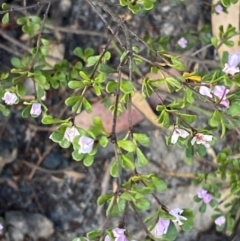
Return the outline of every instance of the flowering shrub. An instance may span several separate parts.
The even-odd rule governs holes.
[[[175,240],[177,236],[177,225],[184,231],[189,231],[194,225],[194,214],[190,209],[179,207],[170,210],[157,197],[154,193],[167,191],[167,186],[164,180],[152,173],[140,174],[141,167],[148,165],[148,160],[139,147],[149,145],[149,139],[144,133],[134,133],[132,126],[131,118],[129,118],[129,131],[123,139],[117,139],[116,132],[117,118],[127,108],[131,117],[132,98],[136,91],[134,86],[133,75],[138,72],[143,63],[148,64],[152,73],[160,72],[162,77],[155,79],[144,77],[141,88],[142,99],[154,94],[158,95],[160,104],[155,109],[160,113],[157,120],[166,130],[173,126],[173,132],[169,133],[166,141],[167,145],[178,145],[185,149],[185,161],[191,165],[196,155],[205,156],[209,147],[217,144],[219,132],[223,138],[228,130],[235,130],[239,134],[240,95],[238,90],[240,77],[239,73],[240,53],[225,53],[221,57],[222,67],[211,72],[200,75],[197,71],[190,73],[186,72],[186,68],[179,58],[168,53],[166,49],[162,50],[153,49],[154,41],[144,42],[149,48],[149,55],[145,56],[138,52],[138,48],[131,43],[130,31],[124,21],[103,1],[86,0],[94,9],[96,5],[109,14],[122,30],[125,36],[125,44],[118,38],[115,30],[108,26],[109,30],[123,51],[119,58],[119,64],[117,69],[113,68],[109,61],[112,57],[109,48],[110,40],[101,55],[95,55],[93,50],[89,48],[84,50],[78,46],[73,53],[79,58],[78,62],[71,64],[66,60],[59,62],[49,70],[47,61],[49,41],[40,35],[48,12],[42,20],[38,17],[29,15],[18,18],[17,23],[22,26],[22,30],[32,38],[38,33],[38,39],[36,47],[32,48],[30,54],[20,59],[16,57],[12,58],[13,68],[8,72],[0,73],[0,98],[4,101],[0,105],[0,111],[6,116],[10,114],[9,105],[23,105],[22,116],[26,118],[30,116],[41,119],[43,125],[57,125],[57,129],[49,137],[53,142],[57,143],[63,148],[73,147],[72,158],[77,161],[82,161],[86,167],[92,165],[99,146],[106,147],[110,141],[113,145],[116,155],[110,169],[111,176],[118,179],[118,186],[116,190],[100,196],[97,201],[98,205],[106,205],[106,214],[108,218],[124,215],[126,209],[130,208],[137,214],[151,209],[150,195],[155,199],[159,206],[154,214],[146,217],[144,221],[140,222],[146,234],[146,240]],[[202,184],[203,188],[196,193],[194,200],[200,203],[199,212],[205,212],[208,204],[216,211],[213,219],[219,231],[223,231],[226,226],[229,233],[233,231],[236,214],[235,210],[239,208],[240,180],[240,166],[239,159],[234,157],[234,150],[227,148],[218,153],[217,160],[217,168],[211,175],[205,174],[197,174],[193,184]],[[88,130],[75,126],[74,117],[84,109],[89,114],[92,110],[92,104],[86,97],[86,92],[91,89],[96,96],[101,96],[105,93],[115,96],[115,102],[108,107],[112,112],[113,123],[111,132],[106,131],[100,117],[93,118],[91,126]],[[64,88],[72,90],[72,95],[65,100],[65,105],[72,110],[73,115],[65,119],[54,117],[45,104],[46,93],[51,89],[59,89]],[[87,233],[87,237],[80,237],[76,240],[106,240],[125,241],[134,239],[127,226],[124,222],[119,222],[118,227],[107,227]],[[143,0],[139,1],[119,0],[120,4],[134,13],[152,9],[157,2],[156,0]],[[214,113],[207,113],[208,121],[202,128],[195,125],[197,118],[207,112],[188,111],[188,108],[196,106],[198,100],[205,102],[214,107]],[[237,33],[236,29],[229,25],[227,29],[221,31],[220,35],[209,38],[209,42],[216,48],[223,44],[229,44],[228,39]],[[23,101],[26,91],[23,80],[29,77],[35,86],[35,99],[28,101]],[[165,85],[171,94],[181,93],[170,103],[166,103],[159,94],[160,85]],[[226,197],[223,201],[220,194],[221,186],[221,180],[227,179],[230,190],[229,197],[234,197],[229,203]],[[223,0],[214,7],[214,11],[219,14],[224,9],[237,2],[237,0]],[[9,19],[9,12],[13,10],[4,2],[1,13],[3,23],[7,23]],[[190,41],[183,36],[177,43],[182,49],[190,47]],[[127,80],[121,77],[121,66],[128,66],[129,75]],[[217,205],[224,201],[229,208],[228,213],[223,213]],[[128,180],[123,180],[122,173],[125,168],[132,172]],[[166,67],[170,67],[178,71],[178,75],[169,73]],[[114,74],[118,76],[116,81],[106,78]],[[150,57],[154,56],[157,61],[152,61]],[[48,5],[47,10],[52,3],[40,3]],[[212,182],[212,176],[219,179]]]

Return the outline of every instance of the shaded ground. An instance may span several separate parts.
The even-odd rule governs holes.
[[[91,230],[101,227],[104,218],[102,210],[97,207],[96,202],[97,197],[106,189],[112,189],[114,182],[108,175],[108,168],[113,154],[113,150],[110,145],[106,150],[100,150],[93,165],[89,168],[85,168],[81,163],[77,163],[72,160],[70,151],[59,148],[48,139],[52,129],[47,127],[43,128],[39,120],[35,119],[26,120],[21,117],[20,109],[13,110],[9,118],[4,118],[1,122],[1,132],[0,155],[5,164],[0,177],[0,216],[5,216],[6,212],[15,210],[41,213],[52,221],[56,232],[51,240],[66,240],[60,237],[59,233],[70,239],[78,235],[82,235]],[[169,36],[168,49],[172,52],[183,52],[175,44],[180,37],[192,35],[194,40],[194,47],[187,49],[187,55],[202,47],[201,37],[198,31],[206,24],[210,24],[210,4],[202,0],[189,1],[173,3],[175,1],[159,1],[155,9],[149,12],[144,12],[128,21],[131,28],[141,37]],[[64,45],[65,49],[64,57],[74,63],[77,59],[72,53],[77,46],[86,47],[93,47],[96,51],[100,51],[107,38],[108,30],[91,8],[84,0],[62,1],[53,4],[48,14],[55,29],[48,28],[43,32],[44,36]],[[152,146],[143,150],[151,162],[150,166],[145,171],[151,171],[156,172],[166,179],[170,190],[160,198],[165,204],[169,203],[176,196],[178,191],[183,191],[190,183],[191,179],[183,177],[177,178],[169,174],[172,172],[193,173],[194,171],[206,169],[201,161],[191,166],[187,166],[184,162],[184,154],[180,148],[168,148],[165,144],[165,132],[154,127],[149,122],[145,121],[134,127],[136,132],[143,130],[151,137]],[[22,15],[13,11],[11,23],[6,26],[0,26],[0,43],[21,55],[25,50],[18,46],[10,39],[6,39],[5,34],[19,41],[25,46],[30,47],[29,41],[24,42],[19,40],[22,36],[20,29],[15,23],[16,16]],[[60,96],[55,90],[49,90],[47,97],[46,105],[51,106],[53,113],[58,114],[60,104],[68,95],[63,91]],[[214,227],[204,234],[200,231],[197,237],[189,240],[228,240],[215,233]],[[0,70],[9,70],[10,60],[13,55],[4,49],[0,47]],[[198,60],[205,59],[211,60],[212,56],[211,49],[190,59],[185,56],[189,69],[193,69]],[[76,34],[70,33],[70,29],[89,31],[83,34]],[[141,237],[141,227],[132,225],[132,229]],[[116,1],[111,1],[111,5],[117,12],[120,8]],[[128,222],[133,224],[137,221],[130,213]],[[108,20],[110,25],[114,25],[108,15],[102,12],[103,16]],[[110,50],[117,59],[117,50],[111,46]],[[16,5],[20,5],[22,1],[7,1]],[[210,28],[206,28],[202,35],[210,33]],[[209,66],[200,64],[200,70]],[[62,115],[67,115],[70,110],[65,110]],[[144,65],[143,72],[147,72],[148,68]],[[183,235],[178,240],[187,240]],[[64,29],[57,29],[58,25]],[[113,65],[117,61],[113,58]],[[142,47],[142,52],[147,50]],[[32,1],[33,5],[38,1]],[[118,220],[114,220],[115,226]],[[212,60],[213,66],[216,61]],[[40,11],[44,13],[44,8]],[[33,12],[40,9],[36,8]]]

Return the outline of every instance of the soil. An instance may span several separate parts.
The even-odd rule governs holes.
[[[9,211],[17,211],[40,214],[52,221],[55,231],[50,240],[70,240],[91,230],[101,228],[104,218],[104,210],[99,209],[96,203],[97,197],[103,192],[104,186],[111,190],[115,181],[107,175],[110,161],[114,154],[111,146],[104,150],[100,150],[93,165],[87,169],[80,163],[73,161],[71,157],[71,150],[62,149],[49,140],[51,132],[51,127],[43,127],[39,119],[22,119],[20,107],[12,108],[10,116],[1,118],[0,131],[1,135],[0,146],[0,156],[4,163],[2,167],[0,179],[0,215],[4,218]],[[184,55],[186,59],[186,63],[191,71],[197,63],[200,70],[207,66],[199,64],[198,60],[208,59],[212,64],[216,64],[211,49],[197,55],[192,60],[186,57],[204,45],[200,40],[199,30],[205,25],[210,34],[211,3],[204,0],[168,1],[158,1],[155,8],[151,11],[135,15],[128,13],[131,19],[126,22],[139,36],[144,37],[169,36],[168,49],[172,53]],[[83,48],[92,47],[96,52],[100,52],[110,34],[107,28],[94,11],[85,0],[59,0],[52,3],[48,16],[53,26],[62,28],[62,30],[47,29],[43,31],[43,36],[52,40],[56,45],[60,43],[64,46],[64,58],[73,63],[77,60],[72,51],[79,46]],[[134,131],[139,132],[144,129],[150,138],[152,143],[151,147],[142,149],[150,161],[150,166],[145,171],[156,172],[165,179],[170,190],[161,197],[165,203],[170,202],[176,195],[179,190],[183,190],[192,183],[190,179],[183,177],[167,176],[164,172],[175,171],[192,173],[197,170],[206,168],[203,163],[197,162],[191,166],[185,164],[183,151],[179,148],[170,148],[165,145],[165,132],[154,127],[146,120],[134,127]],[[2,46],[5,46],[21,56],[26,50],[12,40],[16,40],[21,44],[30,48],[33,43],[29,40],[23,41],[21,29],[16,23],[16,17],[22,14],[17,11],[11,11],[11,22],[7,25],[0,25],[0,71],[10,70],[11,58],[15,55]],[[196,237],[190,238],[180,234],[178,240],[189,240],[193,241],[202,240],[212,240],[219,241],[228,240],[228,237],[216,232],[214,226],[204,232],[198,232]],[[57,117],[61,102],[68,96],[63,90],[61,95],[55,90],[51,89],[47,94],[46,104],[51,107],[52,113]],[[194,37],[195,45],[184,51],[177,46],[178,39],[190,34]],[[127,222],[131,224],[131,229],[141,237],[141,227],[136,226],[137,219],[130,213]],[[122,14],[127,12],[121,9],[117,0],[109,0],[109,4],[116,13]],[[41,8],[37,6],[28,12],[35,13],[39,11],[42,16],[46,10],[46,5]],[[117,62],[117,50],[111,46],[110,50],[115,58],[111,61],[114,67]],[[100,10],[102,14],[111,26],[117,26],[107,14]],[[9,0],[8,3],[16,7],[21,5],[23,1],[17,0]],[[82,34],[70,33],[69,29],[89,31]],[[141,47],[142,46],[134,37],[132,41]],[[27,1],[27,4],[35,4],[39,1]],[[143,72],[147,72],[149,67],[143,66]],[[32,240],[26,233],[24,240]],[[112,220],[113,225],[117,225],[117,220]],[[8,35],[11,39],[5,39],[4,34]],[[211,65],[206,67],[211,70]],[[210,172],[212,167],[207,167]],[[67,110],[63,115],[71,111]]]

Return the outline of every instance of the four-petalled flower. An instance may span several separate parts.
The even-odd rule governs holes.
[[[170,224],[170,220],[165,220],[161,218],[159,218],[159,219],[155,226],[153,230],[153,234],[155,237],[159,237],[162,236],[162,235],[167,233],[168,228]]]
[[[238,65],[240,62],[240,53],[231,53],[230,55],[229,53],[228,59],[228,63],[225,63],[225,65],[223,69],[223,73],[224,71],[225,73],[233,76],[237,73],[240,72]]]
[[[212,141],[213,137],[212,135],[205,135],[201,133],[197,133],[193,138],[191,141],[192,146],[193,145],[196,143],[197,144],[201,144],[205,146],[207,148],[211,147],[209,146],[211,145],[207,142]]]
[[[79,150],[79,154],[84,153],[82,154],[90,153],[92,151],[94,143],[94,139],[91,138],[86,136],[81,136],[79,140],[80,149]]]
[[[189,134],[186,130],[178,128],[175,128],[171,137],[171,143],[174,144],[176,143],[179,137],[186,138],[188,135],[189,137]]]
[[[218,217],[215,221],[215,223],[217,226],[221,226],[225,224],[226,220],[227,219],[223,216]]]
[[[178,45],[182,48],[186,48],[188,43],[187,39],[186,39],[183,37],[179,39],[177,43],[178,43]]]
[[[170,214],[176,218],[176,219],[172,221],[175,222],[179,225],[180,225],[184,224],[180,221],[182,220],[187,220],[187,218],[183,216],[180,215],[183,213],[183,210],[179,208],[173,208],[175,209],[171,209],[169,212],[169,214]]]
[[[208,191],[201,188],[201,189],[198,190],[198,198],[203,199],[203,202],[207,204],[207,203],[211,202],[212,198],[212,195],[208,193]]]
[[[80,134],[76,128],[77,127],[71,126],[73,127],[67,127],[64,134],[64,137],[67,141],[72,142],[73,142],[73,140],[75,137],[80,135]]]
[[[30,114],[34,116],[39,116],[41,113],[42,112],[41,105],[40,103],[33,103],[30,111]]]
[[[17,95],[14,93],[7,91],[2,98],[2,100],[4,100],[7,105],[12,105],[16,103],[18,99]]]

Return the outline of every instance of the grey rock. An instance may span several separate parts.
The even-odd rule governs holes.
[[[30,213],[18,211],[10,211],[5,214],[5,218],[4,225],[6,229],[6,238],[10,241],[20,241],[24,240],[25,235],[27,235],[31,237],[34,241],[39,239],[40,238],[49,238],[54,232],[53,223],[48,219],[42,215],[37,213]]]

